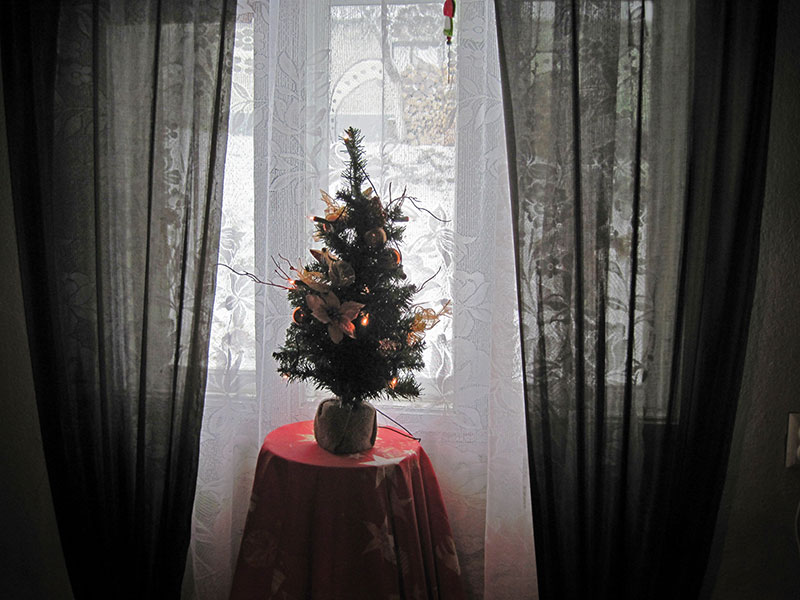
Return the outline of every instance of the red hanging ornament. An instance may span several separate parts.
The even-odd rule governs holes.
[[[446,17],[445,22],[444,34],[447,39],[446,43],[450,46],[453,33],[453,22],[455,14],[455,0],[445,0],[443,7],[443,15]]]
[[[451,54],[451,45],[454,28],[455,6],[455,0],[445,0],[443,7],[443,13],[445,17],[445,25],[443,33],[446,37],[447,51],[447,81],[449,85],[452,81]]]
[[[442,12],[445,16],[444,23],[444,33],[447,37],[447,45],[449,46],[453,36],[453,20],[456,15],[456,5],[455,0],[444,0],[444,5],[442,8]]]

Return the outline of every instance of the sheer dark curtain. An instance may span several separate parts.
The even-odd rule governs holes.
[[[99,0],[93,1],[21,0],[4,4],[0,12],[3,75],[14,206],[35,385],[46,458],[62,544],[75,598],[163,598],[179,596],[188,542],[196,470],[219,228],[235,5],[227,0]]]
[[[534,525],[540,594],[546,599],[595,598],[694,598],[700,591],[722,489],[746,343],[758,242],[769,121],[776,1],[496,0],[514,211]]]

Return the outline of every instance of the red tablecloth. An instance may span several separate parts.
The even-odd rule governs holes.
[[[374,449],[356,455],[334,455],[320,448],[314,440],[311,420],[284,426],[267,435],[258,459],[249,514],[246,521],[231,594],[232,599],[398,600],[403,599],[463,599],[459,565],[448,519],[433,467],[419,443],[390,428],[380,428]]]

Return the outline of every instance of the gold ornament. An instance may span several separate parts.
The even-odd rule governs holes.
[[[386,242],[387,238],[385,231],[380,227],[368,230],[364,235],[364,240],[367,246],[374,248],[384,244]]]
[[[346,215],[346,207],[339,204],[326,192],[324,190],[320,190],[322,198],[326,205],[325,214],[325,218],[328,222],[333,223],[340,219],[344,222]]]
[[[451,301],[448,299],[439,311],[429,308],[417,308],[414,315],[414,319],[407,337],[407,342],[409,346],[422,341],[425,331],[434,327],[440,320],[444,316],[448,316],[452,314],[451,306]]]
[[[379,266],[389,269],[396,268],[401,264],[402,258],[399,250],[392,248],[388,248],[383,251],[378,260]]]

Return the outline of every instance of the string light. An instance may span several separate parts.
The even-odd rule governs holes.
[[[398,382],[398,378],[397,377],[393,377],[391,381],[389,383],[389,387],[393,390],[396,386]]]
[[[361,325],[365,327],[369,324],[369,315],[368,313],[364,313],[360,322],[361,322]]]

